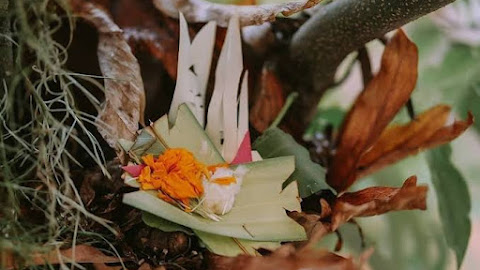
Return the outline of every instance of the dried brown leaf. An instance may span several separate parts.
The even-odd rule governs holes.
[[[111,147],[116,147],[118,139],[133,139],[138,128],[138,122],[143,123],[143,115],[145,107],[145,96],[143,82],[140,73],[139,65],[123,35],[122,30],[115,24],[106,11],[99,6],[86,1],[76,0],[71,0],[73,11],[78,15],[94,26],[98,30],[99,36],[99,41],[97,53],[101,71],[104,77],[105,93],[105,104],[96,121],[99,132]]]
[[[418,209],[422,210],[426,210],[426,194],[428,190],[428,186],[416,186],[417,179],[415,175],[406,180],[401,188],[381,187],[373,187],[350,193],[345,193],[336,199],[332,212],[332,231],[336,230],[340,225],[355,217],[363,217],[377,215],[390,211]]]
[[[370,82],[356,100],[346,118],[339,136],[339,144],[328,171],[327,182],[339,192],[349,187],[356,179],[356,172],[361,155],[378,139],[382,132],[400,109],[408,100],[415,86],[417,77],[418,50],[414,43],[409,40],[402,30],[399,30],[387,45],[383,54],[380,71]]]
[[[172,0],[168,1],[162,0],[153,0],[156,7],[165,14],[171,17],[178,18],[179,11],[183,13],[188,22],[201,22],[216,21],[219,26],[226,27],[231,16],[238,15],[241,26],[254,25],[259,25],[265,22],[275,20],[276,15],[280,14],[287,16],[301,11],[316,5],[321,0],[309,0],[295,1],[278,4],[266,4],[255,6],[244,6],[231,5],[212,3],[205,0]]]
[[[78,245],[73,248],[66,249],[57,251],[56,250],[46,253],[36,253],[31,255],[31,260],[26,263],[29,265],[36,265],[53,264],[68,263],[74,261],[77,263],[90,263],[99,264],[112,263],[116,263],[121,261],[121,259],[117,257],[108,256],[104,254],[99,250],[91,246],[85,245]],[[7,253],[6,260],[6,269],[14,269],[17,264],[12,254]]]
[[[216,270],[225,270],[223,269],[235,270],[239,269],[246,270],[255,270],[259,269],[264,270],[274,270],[281,269],[286,270],[309,269],[335,269],[342,270],[359,269],[351,258],[346,258],[335,254],[325,250],[316,250],[309,248],[304,248],[297,250],[291,245],[287,244],[282,246],[269,255],[260,257],[257,257],[242,255],[235,257],[225,257],[213,255],[210,256],[210,268]]]
[[[250,122],[257,131],[262,132],[267,129],[279,113],[285,102],[282,85],[276,76],[272,68],[264,66],[262,71],[259,96],[255,99],[255,103],[250,111]]]
[[[176,78],[176,72],[177,64],[179,29],[178,20],[161,15],[159,11],[158,12],[150,1],[117,0],[114,9],[111,10],[113,19],[124,32],[125,37],[135,54],[145,51],[149,53],[151,57],[160,60],[168,73],[172,78]],[[160,70],[158,70],[154,73],[158,78]],[[146,86],[148,82],[144,77]]]
[[[361,157],[358,167],[357,178],[369,174],[406,157],[417,153],[425,149],[434,147],[452,140],[462,134],[473,122],[473,118],[471,113],[465,121],[456,121],[451,124],[447,124],[451,111],[450,107],[445,105],[438,105],[419,115],[414,121],[404,125],[395,125],[386,129],[372,147]]]

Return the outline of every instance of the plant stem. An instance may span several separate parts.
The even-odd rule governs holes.
[[[370,82],[373,77],[373,76],[370,59],[366,46],[362,46],[358,51],[358,59],[361,65],[361,67],[363,82],[364,88],[366,88],[367,84]]]
[[[284,105],[283,106],[277,116],[269,127],[269,129],[272,128],[276,128],[280,123],[283,119],[286,113],[298,96],[298,93],[296,92],[292,92],[287,98]]]

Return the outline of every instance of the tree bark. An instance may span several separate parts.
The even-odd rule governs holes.
[[[454,1],[453,0],[335,0],[333,2],[322,7],[296,32],[292,39],[289,50],[291,64],[284,66],[284,70],[279,72],[285,75],[295,70],[300,76],[295,78],[283,77],[289,79],[289,84],[295,87],[291,90],[300,92],[300,101],[296,102],[287,118],[288,124],[296,134],[296,139],[300,138],[305,129],[312,119],[319,101],[326,89],[332,85],[337,67],[348,54],[360,48],[366,43],[376,38],[382,37],[388,32],[398,28],[405,24],[440,8]]]

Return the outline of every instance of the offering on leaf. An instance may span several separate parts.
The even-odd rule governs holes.
[[[285,211],[301,211],[297,185],[295,181],[283,189],[282,185],[296,169],[294,157],[281,157],[252,162],[252,153],[248,125],[248,99],[247,72],[243,72],[240,30],[237,17],[231,19],[217,67],[215,87],[207,112],[203,109],[205,105],[205,90],[211,62],[211,51],[205,52],[206,48],[212,51],[215,32],[215,23],[208,23],[190,44],[185,19],[180,15],[180,43],[177,85],[169,114],[162,117],[139,132],[135,141],[119,140],[120,144],[130,158],[130,164],[124,167],[126,184],[140,188],[139,191],[125,194],[123,202],[150,213],[148,224],[177,224],[191,229],[209,249],[218,254],[231,256],[252,251],[260,247],[272,247],[280,242],[304,240],[306,236],[303,227],[288,217]]]

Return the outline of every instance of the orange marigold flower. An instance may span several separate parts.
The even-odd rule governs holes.
[[[159,190],[159,197],[169,202],[176,200],[181,202],[188,208],[190,200],[199,198],[203,195],[204,191],[202,180],[204,176],[208,178],[210,174],[206,166],[196,160],[192,153],[184,149],[168,149],[156,159],[151,155],[147,155],[142,158],[144,162],[147,166],[143,168],[138,180],[144,190]]]

